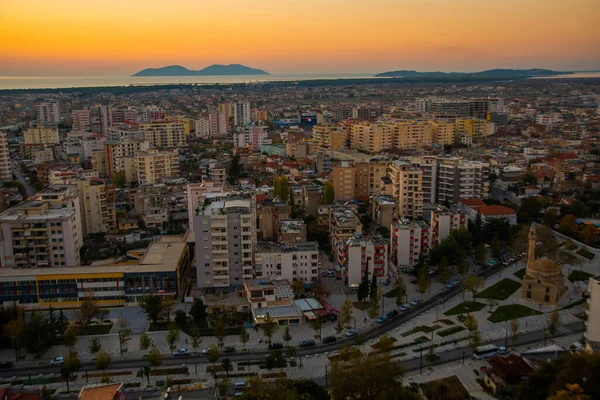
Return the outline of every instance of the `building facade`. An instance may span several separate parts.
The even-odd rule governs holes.
[[[186,142],[186,137],[184,127],[184,122],[157,122],[140,124],[140,128],[142,132],[144,140],[154,147],[161,148],[175,148],[184,146]]]
[[[170,151],[160,151],[156,149],[150,149],[144,153],[140,153],[135,156],[136,162],[137,178],[139,185],[157,183],[161,178],[175,176],[179,174],[179,159],[178,150],[174,149]]]
[[[36,113],[36,119],[38,125],[55,125],[59,124],[60,120],[60,115],[59,104],[56,102],[47,102],[39,104],[35,105]]]

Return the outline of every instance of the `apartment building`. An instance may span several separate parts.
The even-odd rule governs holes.
[[[389,184],[386,185],[385,192],[395,198],[397,203],[397,213],[398,217],[416,218],[423,216],[423,191],[422,187],[423,171],[414,167],[409,163],[405,161],[395,160],[390,163],[388,169]]]
[[[56,102],[44,102],[35,106],[36,112],[36,120],[38,125],[55,125],[59,124],[60,120],[60,115],[59,104]]]
[[[44,163],[49,162],[54,160],[54,149],[50,147],[37,147],[31,149],[31,155],[30,157],[32,165],[39,165]],[[0,172],[1,170],[2,158],[1,149],[0,152]],[[1,144],[1,138],[0,141]]]
[[[82,215],[79,195],[78,190],[76,185],[50,185],[35,194],[32,199],[47,203],[54,207],[70,208],[75,210],[75,226],[80,228],[75,230],[77,233],[77,242],[83,245],[83,234]]]
[[[81,228],[84,236],[94,233],[109,232],[109,217],[106,186],[103,179],[95,177],[90,178],[84,177],[80,177],[76,182],[78,192],[81,215]]]
[[[277,241],[279,234],[279,225],[280,221],[284,221],[289,219],[291,215],[291,207],[287,204],[289,203],[276,200],[266,200],[262,202],[259,212],[259,224],[261,236],[261,240]]]
[[[140,153],[135,156],[135,161],[137,172],[137,180],[140,185],[158,182],[161,178],[165,177],[176,176],[179,172],[179,157],[177,149],[161,151],[157,149],[150,149],[144,153]]]
[[[362,225],[359,220],[355,210],[348,206],[331,206],[328,211],[329,215],[330,243],[334,246],[351,238],[353,238],[355,233],[362,234]]]
[[[227,181],[227,171],[226,166],[220,163],[216,162],[212,162],[206,165],[206,178],[211,181],[212,181],[214,185],[218,187],[222,187],[226,185]]]
[[[101,105],[97,105],[89,108],[90,128],[92,132],[97,133],[107,133],[109,129],[111,120],[110,112],[111,114],[111,108],[106,106]]]
[[[122,161],[122,157],[132,157],[137,154],[147,152],[150,148],[149,142],[142,140],[125,140],[111,141],[107,141],[103,143],[103,152],[105,159],[105,164],[106,176],[113,177],[116,172],[124,170],[124,167],[128,166],[128,163]]]
[[[125,109],[112,109],[110,112],[110,125],[111,127],[117,124],[130,123],[135,123],[137,119],[137,114],[135,108],[127,108]]]
[[[351,288],[357,288],[361,281],[365,270],[368,266],[370,278],[375,271],[378,283],[383,283],[387,281],[389,277],[388,272],[388,262],[389,242],[381,236],[361,236],[358,232],[350,238],[342,242],[337,243],[337,259],[341,268],[344,279],[347,285]]]
[[[209,182],[204,181],[201,183],[189,183],[186,187],[188,218],[188,226],[190,231],[194,231],[194,217],[196,213],[196,208],[203,203],[207,193],[220,193],[224,196],[224,187],[215,185],[213,181]]]
[[[271,141],[265,127],[257,126],[244,127],[240,132],[235,132],[233,135],[233,139],[234,147],[240,148],[241,147],[251,147],[253,151],[259,150],[260,146],[262,145],[271,143]]]
[[[279,233],[278,242],[282,244],[289,244],[303,242],[307,241],[306,236],[307,233],[306,228],[306,224],[301,220],[288,220],[279,220]]]
[[[432,129],[432,142],[441,146],[454,144],[455,138],[455,123],[448,121],[444,121],[437,120],[431,121]]]
[[[366,151],[372,153],[378,153],[391,147],[391,138],[389,130],[382,124],[378,124],[366,122],[361,122],[350,126],[350,147],[354,149]]]
[[[238,126],[245,125],[251,122],[250,111],[250,103],[245,101],[241,101],[233,104],[233,109],[234,125]]]
[[[8,144],[7,134],[3,132],[0,132],[0,181],[12,181],[12,172],[10,160],[10,155],[9,151]]]
[[[335,201],[352,199],[368,200],[370,196],[380,194],[382,190],[382,180],[387,174],[388,161],[384,160],[373,159],[365,162],[353,161],[345,161],[337,162],[332,165],[332,172],[331,177],[334,188]]]
[[[600,276],[593,277],[590,277],[588,289],[589,295],[587,302],[587,317],[585,337],[586,341],[586,348],[588,352],[594,352],[596,353],[600,351]]]
[[[318,260],[319,254],[317,242],[298,242],[291,244],[275,244],[267,242],[259,242],[256,247],[255,254],[255,272],[256,278],[284,279],[290,282],[295,281],[299,281],[309,283],[318,279]]]
[[[73,110],[71,115],[72,117],[72,125],[73,131],[90,131],[91,129],[90,116],[90,112],[87,108],[82,110]]]
[[[234,116],[234,107],[232,103],[219,103],[217,109],[218,112],[224,115],[228,119]]]
[[[396,218],[397,206],[395,198],[389,195],[379,194],[371,197],[371,216],[373,220],[373,225],[378,226],[389,227]]]
[[[77,230],[81,228],[76,225],[76,209],[59,206],[37,200],[28,200],[0,214],[0,227],[2,234],[0,238],[0,265],[5,268],[57,267],[62,266],[80,266],[79,250],[82,244],[78,240],[79,235]]]
[[[23,133],[23,144],[28,145],[36,145],[57,144],[60,142],[59,139],[58,128],[54,127],[35,127],[26,129]]]
[[[208,111],[209,131],[210,136],[223,135],[227,133],[228,123],[228,118],[226,114],[215,110]]]
[[[466,119],[455,119],[455,137],[466,145],[471,145],[479,142],[485,137],[493,134],[493,124],[484,119],[470,118]]]
[[[332,169],[331,178],[334,189],[334,201],[344,201],[352,199],[355,197],[356,183],[355,179],[356,177],[355,169],[353,163],[346,161],[344,161],[333,164]]]
[[[167,119],[168,113],[167,111],[159,107],[155,106],[147,106],[142,111],[142,121],[145,123],[151,123],[157,121],[163,121]]]
[[[465,212],[438,206],[436,209],[431,212],[431,236],[430,243],[432,247],[434,247],[449,234],[450,231],[461,227],[467,228],[468,222],[468,218]]]
[[[209,138],[211,135],[211,129],[209,118],[207,113],[203,113],[205,114],[200,115],[198,119],[195,122],[195,138]]]
[[[186,137],[183,122],[155,122],[151,123],[144,123],[139,125],[142,132],[144,140],[148,142],[151,146],[159,148],[175,148],[183,146],[186,144]]]
[[[220,196],[207,194],[203,203],[197,207],[194,222],[197,281],[198,287],[208,293],[222,292],[241,287],[245,279],[252,279],[254,273],[253,264],[253,254],[256,243],[256,203],[250,194],[226,196]]]
[[[419,220],[410,222],[410,221],[403,219],[391,225],[391,241],[392,245],[391,252],[391,263],[398,268],[415,266],[418,262],[420,254],[427,255],[431,246],[431,227],[424,221]]]
[[[333,149],[338,149],[346,147],[347,142],[348,132],[346,128],[340,125],[334,124],[320,124],[313,127],[312,133],[312,137],[314,141],[318,146]]]
[[[385,129],[387,129],[391,138],[391,147],[404,150],[416,150],[420,149],[422,145],[429,145],[433,143],[434,131],[433,124],[429,121],[404,121],[400,120],[385,124]]]

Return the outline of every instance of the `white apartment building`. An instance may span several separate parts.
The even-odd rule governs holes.
[[[150,148],[149,142],[142,140],[128,140],[111,141],[107,141],[103,143],[103,147],[105,160],[106,175],[110,177],[114,176],[114,173],[120,171],[125,170],[124,166],[128,165],[127,162],[122,160],[125,157],[132,157],[137,154],[147,152]]]
[[[73,119],[72,125],[73,131],[90,131],[91,129],[90,112],[87,108],[82,110],[72,110],[72,121]]]
[[[59,104],[56,102],[44,102],[35,106],[36,112],[36,119],[38,125],[47,125],[45,124],[54,125],[60,123],[60,117]]]
[[[35,127],[26,129],[23,133],[23,143],[27,145],[38,144],[59,144],[59,139],[58,128],[54,127]]]
[[[388,167],[388,175],[391,182],[385,189],[386,193],[395,198],[397,202],[397,217],[419,218],[423,216],[423,192],[422,188],[423,172],[419,168],[414,168],[411,164],[405,161],[395,160],[390,163]]]
[[[318,279],[318,242],[299,242],[288,245],[281,245],[268,242],[261,242],[256,246],[254,271],[257,279],[265,278],[278,279],[284,279],[289,282],[298,281],[309,283]]]
[[[107,195],[106,186],[104,180],[96,177],[91,178],[81,177],[76,182],[78,192],[80,208],[82,216],[81,218],[82,224],[81,228],[84,236],[92,233],[109,232],[109,212],[107,202]]]
[[[80,228],[75,230],[78,236],[76,237],[78,243],[83,244],[83,234],[82,215],[77,187],[76,185],[50,185],[34,195],[34,199],[40,201],[47,203],[54,207],[69,208],[73,209],[75,212],[75,226]]]
[[[435,246],[448,235],[451,230],[462,227],[467,228],[468,222],[468,216],[463,212],[443,207],[439,207],[431,212],[431,246]]]
[[[211,128],[209,119],[208,115],[202,115],[198,118],[200,119],[195,120],[195,137],[198,138],[207,138],[211,136],[211,133],[210,128]]]
[[[194,217],[196,213],[196,208],[203,203],[208,193],[212,193],[213,194],[218,193],[222,196],[226,196],[224,185],[218,186],[212,181],[203,180],[203,183],[189,183],[186,187],[188,219],[188,227],[190,231],[194,231]]]
[[[587,301],[587,316],[585,337],[586,341],[586,347],[589,352],[600,352],[600,276],[596,276],[589,279],[589,288],[588,286],[589,297]]]
[[[174,149],[169,151],[160,151],[157,149],[149,149],[148,151],[136,155],[137,180],[140,185],[152,183],[155,183],[164,177],[176,176],[179,172],[179,157],[178,150]]]
[[[379,236],[370,237],[361,235],[357,233],[351,238],[337,244],[338,259],[342,270],[343,277],[347,285],[352,288],[357,288],[361,282],[365,268],[369,267],[369,278],[370,280],[374,271],[379,283],[384,283],[390,278],[388,268],[388,261],[389,245],[388,241]]]
[[[10,155],[8,145],[8,141],[6,133],[0,133],[0,181],[12,181],[12,173],[10,159]]]
[[[537,124],[546,125],[552,125],[557,123],[561,121],[563,116],[559,113],[553,112],[555,113],[551,113],[541,114],[536,115],[536,122]]]
[[[250,147],[254,150],[259,150],[261,144],[262,145],[271,143],[271,139],[268,139],[268,134],[265,128],[260,126],[251,126],[249,127],[245,127],[243,131],[234,133],[233,136],[234,147]]]
[[[0,265],[5,268],[57,267],[68,266],[80,266],[79,250],[81,246],[78,232],[80,228],[76,223],[76,211],[72,208],[58,206],[37,200],[27,200],[5,211],[0,214]]]
[[[204,202],[195,208],[194,225],[197,278],[198,287],[209,293],[221,292],[241,287],[245,279],[252,279],[254,272],[253,263],[254,259],[253,254],[256,243],[256,203],[250,194],[226,196],[207,195]]]
[[[32,165],[38,165],[54,160],[54,150],[49,147],[43,147],[41,148],[37,148],[31,149],[31,159]],[[1,155],[0,158],[1,161]]]
[[[233,110],[234,116],[234,125],[238,126],[245,125],[251,122],[250,111],[250,102],[241,101],[234,104]]]
[[[162,148],[174,148],[184,146],[186,143],[185,131],[183,122],[156,122],[152,123],[148,123],[140,124],[140,128],[142,131],[144,140],[150,143],[153,147]]]
[[[391,225],[391,240],[392,244],[391,253],[391,261],[398,269],[404,267],[411,267],[417,264],[421,254],[426,255],[431,247],[431,227],[424,221],[419,220],[411,222],[406,220],[401,220]]]
[[[227,133],[227,127],[228,123],[227,114],[219,112],[214,110],[208,112],[209,123],[210,129],[210,136],[223,135]]]

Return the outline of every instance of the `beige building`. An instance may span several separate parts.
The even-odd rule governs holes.
[[[54,152],[52,148],[46,147],[39,148],[31,148],[31,161],[33,165],[37,165],[54,160]]]
[[[318,246],[317,242],[297,242],[297,243],[281,245],[268,242],[259,242],[256,247],[255,256],[255,273],[257,278],[285,279],[290,282],[295,281],[300,281],[308,283],[318,279]]]
[[[454,143],[455,137],[455,124],[451,122],[445,121],[433,121],[431,122],[433,129],[432,142],[441,145],[450,145]]]
[[[422,185],[423,173],[420,169],[412,167],[409,162],[396,160],[391,162],[388,168],[388,175],[390,180],[390,184],[386,186],[386,193],[395,198],[397,202],[397,213],[398,217],[418,218],[423,216],[423,194]]]
[[[371,216],[373,220],[373,224],[377,227],[383,226],[389,229],[392,223],[396,218],[397,206],[395,198],[391,196],[383,194],[371,196]]]
[[[319,146],[335,150],[346,147],[348,133],[345,127],[335,124],[320,124],[313,127],[312,134],[313,139],[316,143]]]
[[[563,297],[567,288],[565,284],[561,266],[554,261],[546,258],[535,259],[535,253],[537,237],[536,226],[535,221],[531,226],[529,234],[529,239],[528,262],[525,275],[522,282],[522,291],[521,298],[539,304],[555,306]]]
[[[429,121],[396,121],[390,124],[386,124],[386,128],[389,130],[391,139],[391,147],[404,150],[416,150],[420,149],[422,145],[430,145],[433,141],[433,124]]]
[[[115,172],[122,171],[123,167],[121,159],[124,157],[131,157],[143,152],[148,151],[150,147],[149,142],[142,140],[121,140],[117,141],[108,141],[104,143],[104,153],[105,160],[106,176],[113,177]]]
[[[164,177],[176,176],[179,172],[179,159],[178,150],[175,149],[170,151],[160,151],[156,149],[151,149],[146,152],[136,155],[137,180],[140,185],[151,183],[155,183]]]
[[[0,214],[0,265],[5,268],[59,267],[64,266],[80,266],[80,258],[79,251],[81,244],[77,230],[75,209],[52,204],[37,200],[28,200]]]
[[[207,193],[222,193],[225,191],[224,187],[215,185],[213,181],[208,182],[204,181],[201,183],[193,183],[187,184],[186,188],[189,231],[194,231],[194,217],[196,214],[197,207],[204,202]]]
[[[389,130],[382,124],[378,124],[366,122],[362,122],[360,123],[351,125],[350,130],[350,146],[354,149],[366,151],[372,153],[378,153],[384,150],[391,148],[391,138]]]
[[[331,177],[334,187],[335,200],[348,200],[354,198],[360,200],[368,200],[370,196],[380,194],[382,189],[382,180],[387,174],[388,161],[380,160],[371,160],[369,161],[343,161],[333,164]]]
[[[356,184],[355,177],[355,169],[352,162],[343,161],[335,164],[332,167],[331,179],[334,187],[334,201],[344,201],[352,199],[355,197],[355,188]]]
[[[0,181],[12,181],[12,173],[10,161],[10,155],[8,146],[8,142],[6,133],[0,133]]]
[[[59,139],[58,128],[48,127],[36,127],[26,129],[23,133],[23,143],[27,145],[38,144],[59,144]]]
[[[306,224],[301,220],[287,220],[279,222],[279,235],[278,242],[284,244],[289,244],[306,241]]]
[[[289,219],[291,214],[291,207],[286,202],[266,200],[263,201],[259,211],[259,223],[261,234],[261,240],[267,240],[272,241],[277,240],[279,233],[279,222],[284,221]]]
[[[51,185],[36,193],[34,197],[35,199],[49,204],[53,207],[63,207],[71,208],[75,210],[75,231],[77,234],[77,238],[78,243],[83,244],[83,240],[82,215],[80,206],[80,202],[76,185]]]
[[[84,236],[92,233],[109,232],[109,216],[107,200],[106,186],[104,180],[97,178],[82,178],[76,181],[78,192],[80,208],[82,215],[82,231]]]
[[[106,160],[105,156],[104,151],[95,151],[91,153],[90,162],[91,160],[91,165],[93,170],[97,171],[99,176],[107,176]]]
[[[488,135],[488,121],[484,119],[470,118],[466,119],[455,119],[455,134],[458,139],[463,143],[468,145],[474,143],[481,141],[484,137]]]
[[[600,352],[600,276],[596,276],[589,279],[589,297],[587,301],[587,317],[585,338],[587,350],[591,352]]]
[[[355,233],[362,234],[362,226],[354,210],[347,206],[333,206],[329,208],[329,218],[330,222],[329,226],[330,232],[330,238],[332,246],[336,246],[338,243],[346,241],[348,239],[353,238]]]
[[[183,122],[156,122],[152,123],[140,124],[140,127],[143,133],[144,140],[154,147],[161,148],[174,148],[184,146],[186,143],[185,127]]]

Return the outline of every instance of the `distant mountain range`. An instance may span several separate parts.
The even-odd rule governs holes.
[[[465,77],[523,77],[546,76],[572,74],[572,72],[566,72],[543,69],[529,69],[525,70],[513,69],[493,69],[484,71],[471,73],[452,72],[448,73],[444,72],[420,72],[409,70],[402,70],[385,72],[374,75],[377,77],[395,77],[418,78],[454,77],[460,78]]]
[[[148,68],[131,75],[134,76],[211,76],[234,75],[269,75],[269,73],[263,70],[251,68],[240,64],[234,64],[226,65],[214,64],[200,70],[190,70],[182,66],[177,65],[161,67],[162,68]]]

